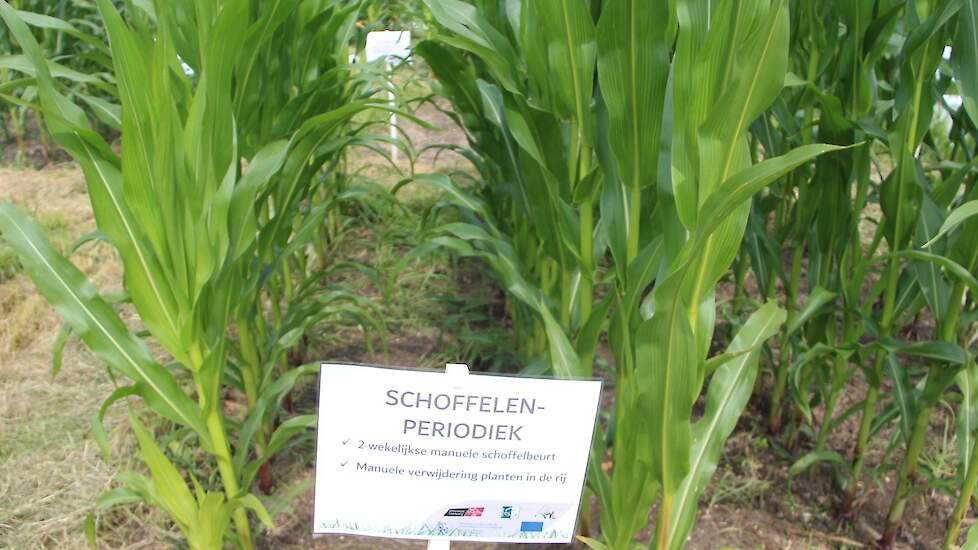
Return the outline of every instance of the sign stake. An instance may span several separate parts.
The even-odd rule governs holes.
[[[389,118],[390,136],[392,141],[391,146],[391,152],[393,163],[398,163],[398,148],[395,142],[398,137],[398,130],[397,125],[398,121],[396,112],[391,112]],[[389,90],[388,94],[390,106],[392,109],[396,108],[395,96],[393,90]],[[388,62],[388,69],[391,75],[391,81],[393,84],[393,65]]]
[[[368,33],[366,45],[366,55],[368,64],[382,58],[385,62],[385,66],[391,87],[388,91],[389,104],[393,110],[396,106],[394,84],[394,71],[395,63],[400,63],[410,58],[411,35],[410,31],[400,30],[402,31],[375,31]],[[399,153],[396,141],[399,136],[397,126],[398,118],[396,113],[390,112],[389,119],[391,146],[391,158],[394,163],[398,162]]]
[[[454,377],[465,376],[469,374],[468,366],[465,364],[451,363],[446,363],[446,375]],[[428,543],[427,550],[450,550],[451,541],[446,539],[431,539]]]

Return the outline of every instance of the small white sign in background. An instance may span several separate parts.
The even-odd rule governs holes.
[[[374,31],[368,33],[366,43],[366,55],[368,63],[380,59],[384,59],[389,63],[396,63],[405,59],[410,55],[411,45],[411,35],[410,31]]]
[[[482,375],[455,376],[436,372],[324,363],[321,373],[315,495],[314,532],[370,535],[401,538],[467,540],[490,542],[572,542],[576,524],[601,389],[600,380],[558,380]]]
[[[372,63],[377,60],[384,60],[389,69],[396,64],[408,58],[411,52],[411,31],[374,31],[368,33],[365,50],[367,61]],[[397,114],[391,113],[389,122],[391,140],[396,140],[398,136],[397,121]],[[394,161],[397,162],[398,150],[396,146],[392,141],[391,146],[391,155]],[[389,91],[390,104],[394,108],[394,98],[393,91]]]

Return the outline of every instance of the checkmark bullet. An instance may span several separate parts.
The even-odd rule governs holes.
[[[347,438],[349,439],[347,439],[343,441],[342,442],[343,445],[346,445],[351,439]]]
[[[341,465],[341,467],[345,467],[348,463],[350,461],[345,461],[340,463]]]

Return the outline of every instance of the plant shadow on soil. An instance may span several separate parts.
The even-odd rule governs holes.
[[[61,323],[22,273],[8,265],[0,281],[0,548],[87,548],[82,523],[100,493],[114,486],[113,478],[122,470],[140,468],[122,407],[113,407],[107,418],[113,453],[108,463],[102,459],[89,433],[89,420],[113,387],[104,369],[78,342],[68,342],[59,378],[51,379],[51,348]],[[733,435],[701,504],[700,515],[686,548],[868,548],[883,521],[892,487],[892,471],[883,470],[878,478],[868,479],[860,517],[851,525],[838,523],[834,508],[839,496],[826,467],[788,479],[790,463],[756,427],[763,425],[765,403],[750,404]],[[396,292],[383,308],[387,326],[387,349],[374,337],[355,329],[328,327],[314,336],[306,360],[345,361],[436,368],[448,362],[473,357],[472,363],[511,372],[518,368],[500,349],[508,349],[506,328],[498,307],[501,296],[482,266],[473,261],[452,261],[443,253],[415,262],[397,278]],[[311,525],[314,440],[310,434],[273,459],[275,493],[289,498],[267,497],[268,508],[275,509],[276,530],[259,536],[260,548],[386,549],[423,548],[424,542],[341,536],[312,537]],[[70,164],[38,171],[0,170],[0,198],[23,206],[56,233],[58,247],[95,229],[80,172]],[[343,241],[337,255],[370,264],[382,278],[418,236],[413,216],[385,216],[380,212],[372,225],[355,229]],[[99,518],[101,546],[111,548],[180,548],[176,531],[160,514],[143,505],[115,510]],[[933,548],[938,545],[952,501],[934,489],[912,498],[909,521],[899,544],[903,548]],[[105,292],[117,292],[121,273],[115,253],[106,245],[95,242],[71,258]],[[464,145],[464,137],[444,114],[427,105],[418,115],[444,130],[438,136],[409,123],[404,126],[417,144],[438,141]],[[300,413],[316,410],[316,381],[309,379],[297,386],[292,399]],[[415,214],[430,206],[436,197],[430,190],[413,187],[400,197]],[[337,282],[383,303],[382,292],[375,283],[352,274]],[[852,441],[855,419],[849,418],[832,436],[828,445],[845,456]],[[378,154],[368,152],[355,162],[378,167],[366,171],[370,177],[397,181]],[[866,386],[857,376],[847,389],[842,408],[858,401]],[[437,169],[461,170],[465,163],[450,156],[438,159]],[[419,172],[435,168],[435,153],[429,152],[415,164]],[[887,435],[877,436],[873,462],[880,462]],[[944,419],[936,414],[933,440],[940,442]],[[491,545],[459,543],[452,547],[478,549]],[[127,322],[136,323],[134,312],[121,308]],[[591,525],[597,525],[597,504],[593,504]],[[465,315],[459,322],[458,306],[468,304]],[[931,451],[938,458],[944,449],[940,444]]]

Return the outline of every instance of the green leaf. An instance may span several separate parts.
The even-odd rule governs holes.
[[[500,82],[509,90],[514,91],[518,89],[513,73],[517,65],[517,57],[511,45],[500,31],[493,27],[473,5],[457,0],[423,0],[433,17],[442,25],[459,36],[439,36],[438,39],[442,42],[473,53],[482,59]]]
[[[618,172],[626,187],[633,189],[652,185],[656,181],[665,94],[670,67],[670,56],[668,38],[669,12],[667,3],[638,0],[606,0],[598,26],[598,73],[603,97],[608,107],[609,117],[609,140],[618,164]]]
[[[122,116],[121,107],[98,97],[76,92],[75,95],[87,104],[96,118],[104,124],[115,130],[121,131],[122,127]]]
[[[186,361],[185,351],[179,343],[179,331],[176,325],[176,302],[170,288],[163,280],[158,263],[147,248],[122,195],[121,175],[118,166],[118,159],[101,138],[91,130],[84,112],[57,89],[39,45],[24,22],[6,2],[0,2],[0,15],[36,71],[39,98],[46,122],[55,141],[71,154],[85,173],[90,198],[99,227],[120,251],[124,262],[126,287],[138,309],[143,320],[163,346],[180,360]]]
[[[768,339],[777,333],[786,320],[786,312],[773,301],[767,303],[751,315],[732,341],[726,352],[734,357],[717,369],[707,391],[706,409],[703,416],[693,427],[693,443],[690,459],[689,473],[680,486],[674,501],[674,513],[669,529],[673,548],[681,548],[694,522],[700,496],[707,485],[715,470],[726,441],[736,424],[751,394],[757,374],[761,346]]]
[[[961,403],[956,422],[956,429],[958,452],[959,474],[963,481],[970,460],[978,427],[978,364],[971,358],[964,370],[957,374],[956,381],[962,396]]]
[[[599,340],[602,335],[607,329],[607,316],[609,311],[614,303],[614,295],[610,294],[606,298],[599,303],[592,311],[590,317],[586,319],[574,343],[575,350],[577,357],[593,357],[597,349]],[[585,370],[582,374],[586,376],[591,376],[590,365],[581,365]]]
[[[966,0],[958,16],[957,33],[953,42],[951,61],[955,79],[962,96],[965,109],[974,124],[978,124],[978,2],[974,0]]]
[[[833,451],[826,451],[812,450],[793,462],[789,470],[789,479],[794,477],[807,470],[816,464],[824,462],[829,462],[844,468],[849,466],[849,462],[838,453]]]
[[[909,438],[912,431],[912,423],[916,413],[916,405],[909,378],[907,368],[898,361],[894,353],[886,353],[886,369],[893,381],[894,387],[894,395],[895,401],[899,408],[901,416],[900,421],[903,437]]]
[[[298,434],[315,428],[317,421],[316,415],[301,415],[286,420],[273,432],[265,449],[261,456],[247,464],[242,473],[243,481],[242,485],[246,487],[250,485],[260,466]]]
[[[652,472],[666,494],[674,494],[689,470],[689,460],[692,436],[689,420],[697,393],[698,370],[694,335],[686,313],[687,307],[677,287],[682,281],[677,277],[671,277],[655,288],[655,312],[651,318],[641,324],[636,334],[636,370],[633,382],[638,390],[638,409],[626,413],[625,418],[633,416],[651,419],[648,436],[639,436],[642,440],[648,438]]]
[[[945,318],[950,289],[945,279],[941,276],[940,267],[931,262],[913,262],[910,267],[916,277],[917,283],[934,317],[938,319]],[[922,206],[915,237],[918,242],[932,240],[938,232],[938,228],[945,213],[925,194],[922,199]],[[930,252],[943,252],[944,246],[939,248]]]
[[[89,45],[99,50],[104,53],[108,53],[108,49],[104,43],[93,35],[81,31],[77,27],[66,21],[49,15],[27,11],[20,10],[16,13],[26,24],[36,28],[49,30],[67,34],[85,42]]]
[[[590,118],[596,59],[595,25],[585,0],[537,0],[524,6],[523,44],[528,60],[528,73],[531,80],[535,81],[546,95],[546,101],[555,107],[554,112],[563,120],[573,121],[577,126],[585,143],[590,145]]]
[[[581,369],[580,360],[563,329],[557,321],[544,300],[537,290],[532,288],[528,283],[513,270],[510,276],[503,279],[508,282],[507,291],[534,309],[540,316],[544,324],[544,328],[548,343],[552,368],[555,375],[560,378],[572,378],[580,375]]]
[[[706,54],[719,58],[718,69],[727,71],[728,82],[723,82],[723,88],[699,131],[698,142],[701,158],[710,160],[701,164],[698,188],[700,203],[737,172],[744,162],[744,145],[742,137],[752,123],[776,98],[782,89],[788,62],[789,10],[787,0],[774,0],[766,6],[767,13],[752,15],[751,10],[728,7],[732,20],[729,25],[757,25],[752,31],[743,36],[733,34],[726,37],[730,42],[708,42],[705,46]],[[724,62],[733,64],[729,68],[722,66]],[[744,44],[736,43],[739,38]]]
[[[131,379],[145,384],[144,397],[150,406],[165,417],[196,430],[209,448],[208,433],[197,405],[183,392],[170,372],[155,362],[143,343],[134,337],[108,303],[99,296],[97,291],[78,269],[56,252],[37,227],[18,209],[8,204],[0,204],[0,232],[20,257],[26,271],[45,297],[99,359]]]
[[[102,83],[98,78],[85,74],[81,73],[63,65],[51,61],[47,61],[47,69],[52,77],[66,79],[78,83],[89,84]],[[0,69],[7,69],[16,71],[31,76],[36,76],[37,72],[32,62],[27,56],[21,55],[4,55],[0,57]]]
[[[52,378],[57,377],[62,367],[64,350],[71,333],[71,326],[63,323],[53,346],[52,359]]]
[[[297,382],[304,377],[317,374],[320,369],[319,363],[305,365],[289,370],[281,375],[261,392],[257,402],[249,411],[249,415],[238,432],[237,448],[233,459],[235,468],[238,472],[243,470],[251,454],[251,444],[255,436],[273,414],[277,413],[281,401],[285,395],[292,390]]]
[[[806,322],[820,311],[827,305],[833,304],[837,294],[822,287],[818,286],[811,291],[803,306],[789,324],[787,328],[787,334],[791,335],[798,331]]]
[[[233,259],[239,258],[254,241],[257,229],[257,219],[255,209],[256,198],[268,182],[281,168],[285,161],[289,143],[283,139],[271,143],[257,153],[249,164],[246,173],[235,186],[231,199],[229,217],[230,248]]]
[[[86,539],[90,549],[97,550],[97,529],[95,513],[91,512],[86,515],[84,523],[84,531]]]
[[[242,507],[246,509],[251,510],[267,529],[271,530],[275,529],[275,525],[271,517],[259,499],[253,493],[237,498],[232,501],[232,506]]]
[[[894,353],[915,356],[939,362],[961,365],[967,363],[969,356],[966,350],[959,345],[951,342],[939,341],[926,341],[907,343],[892,339],[888,339],[879,343],[883,348]]]
[[[142,390],[136,385],[117,387],[109,397],[105,399],[101,405],[97,414],[93,417],[91,422],[92,434],[102,453],[103,458],[107,463],[110,458],[110,447],[106,430],[103,423],[104,417],[108,409],[116,402],[127,397],[142,394]]]
[[[159,449],[152,436],[133,414],[129,416],[139,444],[142,458],[151,472],[152,484],[161,504],[175,521],[184,529],[196,522],[197,504],[184,479],[173,465]]]
[[[193,523],[187,526],[185,533],[190,548],[218,548],[223,546],[232,514],[242,507],[232,502],[226,502],[223,494],[219,492],[205,492],[194,478],[194,483],[197,495],[197,508]]]
[[[953,276],[967,286],[972,292],[978,294],[978,280],[965,268],[951,259],[946,257],[917,250],[901,250],[896,252],[892,252],[876,258],[877,261],[884,260],[890,258],[908,258],[908,259],[933,263],[944,268],[948,274]]]
[[[954,209],[944,222],[936,235],[922,246],[925,248],[930,247],[938,240],[963,223],[970,218],[978,215],[978,200],[972,200]]]
[[[581,536],[577,536],[577,539],[593,550],[610,550],[610,547],[603,543],[595,539],[587,537]]]
[[[742,170],[723,182],[702,204],[700,219],[704,220],[702,227],[697,228],[697,242],[703,241],[746,201],[758,192],[792,170],[825,153],[843,150],[854,146],[841,146],[822,144],[803,145],[783,155],[765,160]]]
[[[422,174],[415,176],[414,180],[434,187],[446,193],[450,201],[478,215],[484,219],[492,219],[484,202],[473,196],[465,190],[458,187],[449,177],[442,174]]]
[[[978,524],[974,524],[969,528],[965,543],[961,548],[961,550],[978,550]]]
[[[143,500],[140,494],[132,490],[124,488],[116,488],[102,493],[99,498],[96,504],[96,509],[101,512],[106,511],[117,506],[137,503]]]

